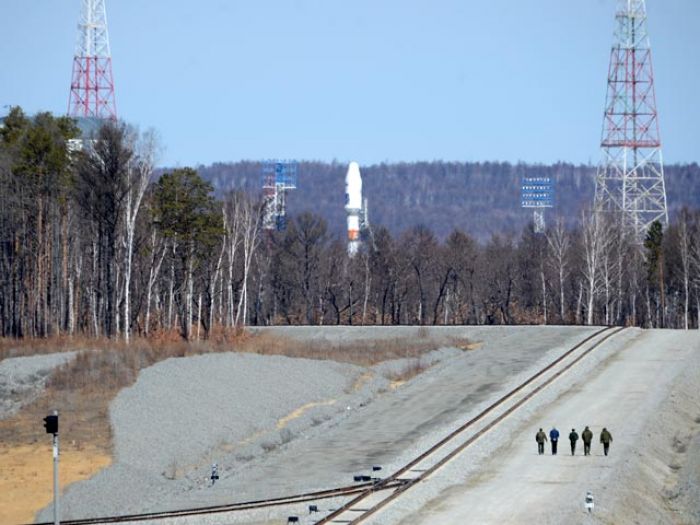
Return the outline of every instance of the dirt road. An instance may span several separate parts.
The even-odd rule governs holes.
[[[618,474],[637,460],[640,452],[636,447],[655,432],[661,432],[654,423],[675,382],[691,361],[697,362],[700,342],[697,332],[646,331],[614,353],[582,381],[573,383],[569,389],[553,403],[541,409],[519,425],[509,441],[481,466],[478,476],[465,479],[462,483],[442,492],[410,517],[404,517],[402,523],[440,524],[444,525],[471,523],[487,524],[548,523],[623,523],[625,514],[617,502],[621,491],[635,488],[620,485],[622,479]],[[548,430],[555,424],[562,435],[558,455],[552,457],[548,446],[546,455],[538,456],[534,436],[540,426]],[[567,436],[573,427],[580,433],[587,424],[595,433],[591,457],[584,457],[580,440],[576,456],[571,457]],[[609,456],[605,458],[599,439],[600,431],[605,425],[615,438]],[[584,508],[584,496],[591,490],[595,499],[595,510],[589,516]],[[663,471],[641,474],[659,477],[658,484],[664,485]],[[420,487],[414,496],[420,500]],[[667,441],[670,449],[672,440],[670,435]]]

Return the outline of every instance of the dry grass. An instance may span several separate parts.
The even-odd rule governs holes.
[[[363,366],[370,366],[385,361],[393,359],[418,357],[425,353],[446,345],[456,345],[451,339],[437,340],[426,338],[411,338],[407,337],[387,339],[335,342],[319,341],[302,341],[286,339],[262,333],[249,338],[241,345],[236,348],[237,351],[255,353],[263,355],[282,355],[291,357],[338,361]]]
[[[31,444],[46,440],[41,420],[50,409],[59,408],[61,415],[61,435],[64,443],[77,449],[86,446],[96,447],[106,453],[111,452],[111,436],[108,415],[109,403],[121,389],[134,383],[140,370],[166,359],[207,353],[231,351],[337,361],[367,366],[388,360],[402,358],[418,358],[425,353],[445,345],[467,348],[469,341],[450,338],[440,339],[422,337],[336,342],[294,340],[266,333],[253,334],[242,332],[234,334],[221,332],[209,340],[198,342],[185,342],[175,334],[164,333],[150,339],[135,339],[128,345],[118,341],[74,339],[72,347],[67,339],[15,342],[11,345],[7,340],[0,343],[2,355],[27,355],[52,351],[82,349],[76,359],[57,369],[48,380],[46,391],[41,397],[11,418],[0,422],[0,443]],[[421,372],[424,368],[418,360],[418,365],[411,365],[401,374],[406,379]]]
[[[423,372],[431,366],[420,359],[415,359],[399,370],[388,373],[384,376],[393,383],[403,383],[409,380]]]
[[[0,338],[0,360],[7,358],[78,350],[93,348],[105,342],[93,339],[95,338],[60,336],[49,338],[24,339]]]

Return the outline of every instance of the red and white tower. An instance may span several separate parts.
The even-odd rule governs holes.
[[[658,220],[667,225],[668,219],[661,146],[656,105],[650,43],[647,31],[645,0],[619,0],[616,21],[615,42],[612,48],[608,76],[608,85],[601,145],[603,157],[597,172],[595,202],[596,212],[621,213],[623,222],[635,232],[639,240],[643,240],[651,224]]]
[[[74,60],[68,111],[69,115],[73,117],[80,117],[110,119],[116,119],[117,115],[112,71],[112,67],[106,16],[105,0],[82,0],[82,9],[80,22],[78,26],[79,32]]]

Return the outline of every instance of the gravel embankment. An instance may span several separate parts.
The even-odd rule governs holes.
[[[204,482],[211,463],[231,453],[240,461],[271,451],[292,438],[296,427],[313,424],[311,418],[331,418],[333,413],[344,410],[344,399],[353,394],[353,383],[364,373],[361,367],[333,362],[272,356],[230,353],[214,354],[167,360],[142,371],[136,383],[120,393],[111,405],[110,414],[114,435],[115,464],[88,481],[75,484],[67,492],[61,507],[64,518],[119,514],[142,511],[147,504],[156,505],[166,493],[177,492]],[[38,515],[39,520],[50,518],[49,508]],[[221,464],[223,476],[228,465]]]
[[[676,380],[671,390],[642,430],[640,437],[608,485],[613,487],[609,510],[605,515],[595,516],[597,523],[635,524],[640,523],[672,523],[680,525],[694,525],[700,523],[700,351],[696,351],[686,363],[683,372]]]
[[[5,419],[15,414],[21,407],[30,403],[36,399],[44,389],[47,379],[53,370],[75,358],[77,352],[66,352],[32,356],[8,358],[0,361],[0,419]]]
[[[593,327],[525,327],[438,327],[419,333],[417,327],[300,327],[271,329],[286,337],[327,342],[410,337],[435,338],[458,337],[481,343],[472,352],[448,347],[421,357],[422,363],[431,365],[426,371],[401,386],[386,379],[412,365],[413,360],[399,360],[365,368],[325,361],[239,354],[222,354],[169,360],[143,371],[135,385],[120,394],[110,409],[115,436],[115,464],[88,481],[70,486],[61,505],[65,519],[223,504],[315,490],[345,484],[371,464],[381,464],[387,473],[426,447],[533,370],[597,329]],[[288,509],[230,517],[213,517],[205,523],[263,523],[270,519],[282,519]],[[221,479],[213,488],[206,482],[211,462],[219,464]],[[50,509],[45,509],[37,519],[50,519]]]

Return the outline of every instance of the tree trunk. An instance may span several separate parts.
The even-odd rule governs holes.
[[[547,295],[546,290],[546,282],[544,270],[542,267],[540,273],[541,274],[542,296],[543,303],[544,325],[548,325]]]
[[[90,296],[91,309],[93,325],[94,336],[99,338],[100,332],[98,318],[98,301],[97,294],[99,281],[98,272],[98,262],[99,252],[96,239],[92,241],[92,277],[91,275],[92,282]]]

